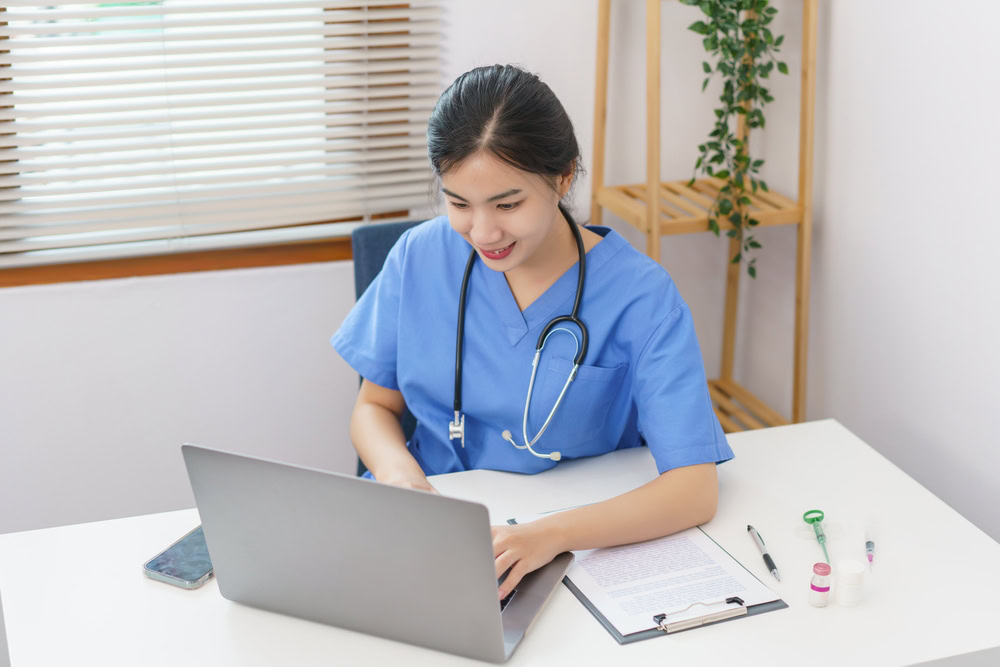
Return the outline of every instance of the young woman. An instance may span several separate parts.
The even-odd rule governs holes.
[[[713,410],[690,312],[665,270],[631,247],[623,237],[607,227],[579,228],[562,203],[580,169],[579,151],[570,120],[555,95],[538,77],[511,66],[490,66],[464,73],[441,95],[428,124],[429,157],[446,199],[447,214],[411,228],[397,241],[380,272],[331,340],[336,351],[364,378],[351,421],[351,437],[362,461],[379,482],[434,491],[426,476],[475,468],[534,473],[554,467],[558,460],[594,456],[622,448],[648,445],[660,474],[654,481],[615,498],[522,525],[493,527],[497,577],[511,569],[498,594],[501,599],[529,572],[542,566],[559,553],[636,542],[667,535],[712,519],[717,503],[716,464],[733,456]],[[408,443],[398,420],[407,406],[419,424]]]

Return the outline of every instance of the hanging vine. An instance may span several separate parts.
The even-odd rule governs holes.
[[[725,181],[709,211],[709,229],[720,236],[719,219],[728,220],[733,226],[726,235],[739,240],[739,249],[730,261],[734,264],[746,262],[749,275],[756,278],[755,258],[748,258],[751,251],[762,247],[751,232],[759,223],[749,211],[751,201],[746,192],[768,191],[767,184],[757,176],[765,160],[751,158],[746,140],[732,131],[731,121],[739,116],[744,116],[747,137],[750,130],[765,127],[764,105],[774,99],[760,81],[768,79],[773,70],[788,74],[788,65],[776,59],[784,36],[773,36],[768,26],[779,11],[766,0],[680,0],[684,4],[700,7],[708,21],[696,21],[688,29],[703,36],[703,47],[715,60],[714,67],[708,62],[701,63],[706,76],[702,85],[703,93],[716,72],[720,75],[723,87],[719,107],[714,109],[715,124],[707,142],[698,145],[699,153],[689,185],[693,184],[699,172]]]

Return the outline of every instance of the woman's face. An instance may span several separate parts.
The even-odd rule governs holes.
[[[488,267],[497,271],[506,272],[518,266],[536,264],[545,259],[538,251],[554,238],[555,225],[565,225],[557,205],[568,190],[572,179],[571,175],[558,177],[555,191],[550,181],[542,176],[521,171],[485,152],[480,152],[462,161],[442,176],[442,190],[445,194],[448,217],[452,228],[471,244]]]

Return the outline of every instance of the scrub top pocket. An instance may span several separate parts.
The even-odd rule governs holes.
[[[580,366],[549,426],[537,444],[541,452],[558,449],[571,456],[578,453],[577,447],[588,442],[601,441],[600,435],[612,404],[616,398],[629,366],[625,363],[610,368],[584,365]],[[551,411],[573,368],[573,360],[558,356],[552,356],[539,372],[529,415],[529,438],[536,435]],[[579,452],[582,456],[590,454]]]

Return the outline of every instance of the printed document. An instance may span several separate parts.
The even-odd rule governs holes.
[[[653,616],[666,613],[668,622],[682,621],[707,615],[733,607],[724,600],[734,596],[742,599],[747,607],[780,599],[698,527],[665,537],[631,545],[574,552],[576,559],[566,576],[601,614],[624,635],[647,630],[656,626]],[[526,523],[545,515],[515,518],[515,523]]]

